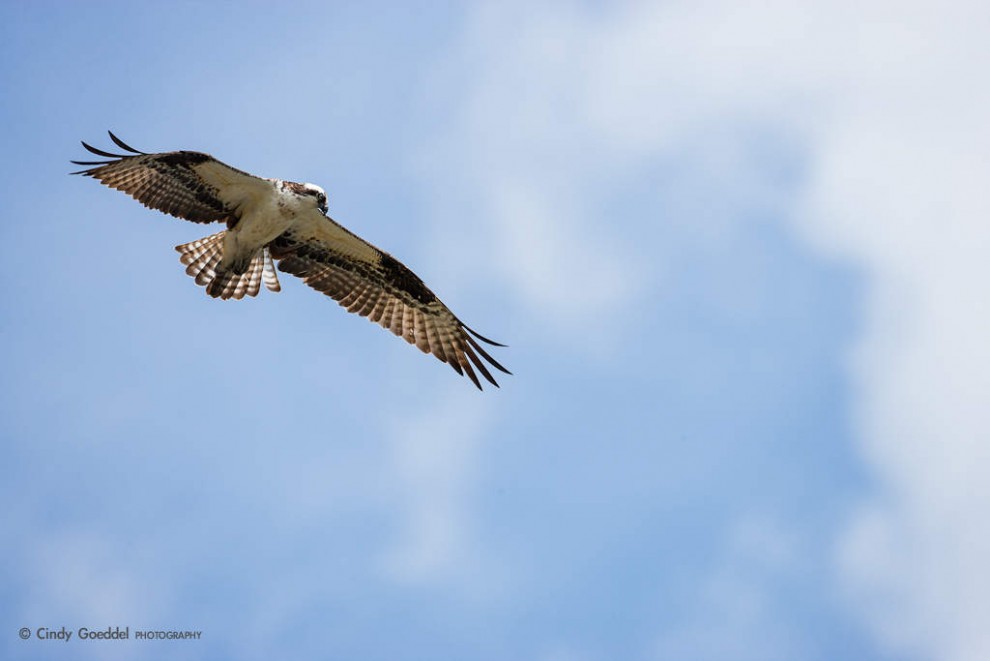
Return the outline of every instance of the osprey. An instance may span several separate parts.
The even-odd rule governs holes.
[[[493,385],[498,385],[481,358],[505,374],[511,374],[482,348],[476,339],[494,346],[506,346],[485,338],[462,323],[413,272],[389,254],[356,236],[329,217],[326,192],[318,185],[257,177],[222,163],[205,152],[179,151],[150,154],[133,149],[109,131],[110,139],[127,154],[115,154],[81,143],[89,152],[111,160],[71,162],[92,167],[71,174],[82,174],[129,195],[147,207],[197,223],[224,222],[228,229],[176,248],[188,274],[214,298],[237,299],[258,294],[262,281],[271,292],[281,291],[273,260],[278,260],[278,270],[298,276],[311,287],[333,298],[350,312],[364,316],[449,365],[459,374],[465,374],[481,389],[474,367]]]

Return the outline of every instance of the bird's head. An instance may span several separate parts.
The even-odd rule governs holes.
[[[309,183],[302,184],[302,195],[312,196],[315,200],[318,208],[322,213],[326,214],[328,210],[328,200],[327,195],[323,188],[317,185]]]

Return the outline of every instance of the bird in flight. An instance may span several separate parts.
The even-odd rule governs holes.
[[[411,270],[387,253],[365,241],[328,217],[327,193],[318,185],[258,177],[225,164],[208,154],[194,151],[177,151],[149,154],[133,149],[109,131],[110,138],[125,154],[114,154],[81,142],[85,150],[109,160],[71,162],[88,168],[72,173],[88,176],[125,193],[150,208],[197,223],[224,222],[227,229],[176,248],[188,274],[213,298],[238,299],[259,294],[261,284],[274,293],[281,289],[273,261],[278,261],[278,270],[300,277],[307,285],[335,299],[344,309],[366,317],[449,365],[459,374],[466,374],[478,388],[482,388],[475,369],[492,385],[498,386],[484,361],[505,374],[512,374],[487,353],[478,341],[501,347],[506,346],[483,337],[464,324]]]

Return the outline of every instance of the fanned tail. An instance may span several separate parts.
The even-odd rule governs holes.
[[[186,265],[186,273],[195,278],[197,284],[205,286],[209,296],[226,300],[232,298],[237,300],[242,299],[245,295],[255,297],[259,292],[262,281],[270,291],[276,292],[280,291],[280,286],[268,247],[261,248],[252,259],[244,273],[238,274],[232,271],[219,269],[223,253],[223,240],[227,230],[215,234],[177,247],[182,265]]]

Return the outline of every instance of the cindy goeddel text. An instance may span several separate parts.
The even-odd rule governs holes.
[[[166,629],[151,629],[137,628],[132,631],[129,626],[121,627],[117,626],[100,628],[81,627],[77,629],[69,629],[62,626],[58,628],[50,627],[39,627],[35,628],[23,627],[19,630],[19,637],[24,640],[34,639],[42,641],[55,641],[68,642],[72,640],[87,641],[155,640],[199,640],[202,635],[202,631]]]

